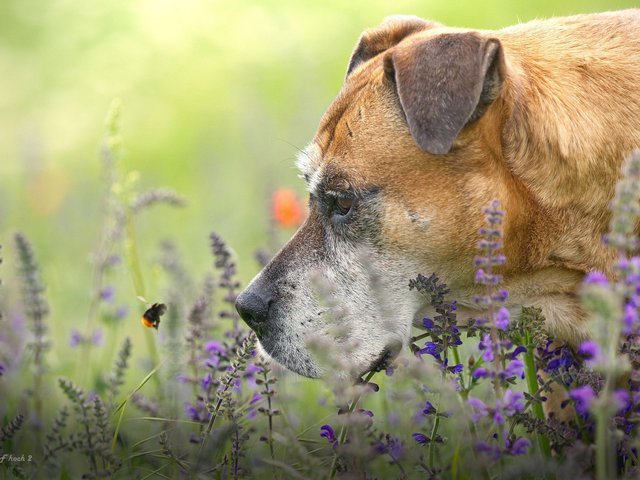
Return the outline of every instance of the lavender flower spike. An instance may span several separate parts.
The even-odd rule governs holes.
[[[594,368],[602,359],[602,352],[600,347],[597,342],[590,340],[581,343],[578,349],[578,354],[582,355],[585,360],[585,364],[590,368]]]
[[[592,387],[588,385],[584,385],[570,390],[569,395],[571,399],[575,401],[575,406],[578,413],[583,416],[587,415],[591,406],[596,395]]]
[[[320,436],[326,438],[329,442],[334,449],[338,443],[338,439],[336,438],[335,433],[333,429],[330,425],[326,424],[321,426],[320,431]]]
[[[467,404],[475,411],[471,416],[472,421],[475,423],[481,418],[486,416],[489,414],[488,409],[484,402],[476,397],[471,397],[467,400]]]
[[[497,328],[504,331],[508,328],[510,320],[510,314],[507,308],[503,306],[498,310],[496,320],[495,320]]]

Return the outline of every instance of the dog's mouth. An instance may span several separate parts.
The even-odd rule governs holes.
[[[368,374],[387,370],[395,359],[400,353],[402,346],[399,342],[385,346],[369,365],[363,368],[340,372],[333,370],[333,371],[320,367],[310,353],[304,349],[295,348],[293,349],[285,349],[276,344],[261,339],[259,343],[259,347],[262,353],[267,355],[274,360],[287,369],[302,376],[309,378],[321,378],[335,374],[340,377],[349,378],[355,381],[363,377]]]
[[[378,356],[362,374],[361,376],[371,372],[375,373],[386,370],[392,366],[392,362],[399,354],[401,350],[402,346],[401,344],[386,345]]]
[[[395,357],[389,347],[385,347],[378,357],[370,366],[365,373],[372,372],[379,372],[385,370],[390,367],[392,361]]]

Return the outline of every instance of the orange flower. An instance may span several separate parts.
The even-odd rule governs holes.
[[[280,188],[273,193],[272,198],[272,214],[274,219],[278,226],[286,228],[299,226],[303,222],[305,215],[305,209],[301,201],[297,198],[296,194],[293,190],[285,188]]]

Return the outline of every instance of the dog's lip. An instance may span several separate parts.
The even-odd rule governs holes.
[[[385,370],[390,367],[392,362],[399,354],[401,350],[401,343],[399,346],[395,344],[386,345],[378,356],[363,373],[363,375],[369,372],[379,372]]]

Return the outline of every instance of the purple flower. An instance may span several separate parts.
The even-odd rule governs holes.
[[[99,329],[97,329],[93,331],[91,340],[94,345],[99,346],[102,344],[102,331]]]
[[[471,416],[472,422],[477,422],[481,418],[486,416],[489,414],[487,406],[479,398],[471,397],[467,400],[467,404],[471,407],[474,412]]]
[[[596,396],[594,391],[592,387],[588,385],[580,386],[569,391],[569,397],[574,401],[577,412],[583,416],[586,416],[592,403]]]
[[[503,400],[503,408],[506,416],[511,417],[516,413],[524,410],[525,406],[523,399],[524,399],[524,394],[521,392],[515,392],[508,388],[504,393]]]
[[[508,296],[508,291],[504,289],[501,289],[498,293],[494,294],[493,298],[491,298],[495,301],[500,302],[504,302],[507,300]]]
[[[115,294],[115,288],[112,286],[105,286],[100,292],[100,299],[108,303],[113,303]]]
[[[505,419],[504,416],[499,408],[496,408],[495,412],[494,413],[494,423],[498,425],[502,425],[505,423]]]
[[[433,356],[434,358],[439,359],[440,355],[441,347],[433,342],[426,342],[424,348],[420,349],[418,352],[420,355],[424,354],[428,354]]]
[[[602,357],[602,353],[599,344],[594,341],[589,340],[581,343],[578,349],[578,353],[584,357],[586,365],[591,368],[595,366],[601,361]]]
[[[619,412],[623,412],[627,410],[631,405],[630,399],[631,401],[630,395],[628,391],[624,389],[616,389],[612,394],[614,401]]]
[[[497,328],[504,331],[508,328],[510,320],[510,314],[507,308],[503,306],[498,310],[497,315],[495,320]]]
[[[384,454],[388,453],[392,458],[396,460],[402,457],[404,452],[403,443],[399,439],[388,434],[386,434],[383,440],[376,442],[374,446],[375,451],[379,454]]]
[[[334,449],[338,443],[338,441],[335,435],[335,433],[333,429],[330,425],[326,424],[321,426],[320,431],[320,436],[326,438],[329,442]]]
[[[479,349],[483,352],[482,357],[485,362],[489,362],[493,361],[494,357],[493,349],[493,345],[490,334],[486,333],[479,345]]]
[[[123,319],[127,317],[128,313],[128,308],[126,305],[122,305],[118,307],[116,311],[116,315],[117,319]]]
[[[482,441],[484,442],[478,442],[475,446],[475,450],[479,453],[483,453],[485,454],[494,461],[497,461],[501,456],[501,452],[500,448],[496,445],[490,445],[489,443]]]
[[[370,410],[362,409],[357,410],[363,415],[371,418],[374,417],[374,413]]]
[[[514,376],[524,378],[524,362],[518,359],[515,359],[510,361],[506,368],[504,372],[507,378]]]
[[[624,310],[623,323],[622,333],[627,335],[631,334],[636,330],[636,326],[638,322],[638,316],[637,309],[633,304],[627,303]]]
[[[243,376],[247,382],[247,385],[251,387],[252,388],[256,386],[256,383],[255,374],[261,371],[260,367],[259,367],[254,364],[249,364],[246,368]]]
[[[214,355],[205,361],[204,360],[204,365],[210,368],[211,368],[215,369],[220,363],[220,359],[221,358],[216,355]]]
[[[422,411],[423,414],[426,415],[430,415],[435,414],[437,413],[437,409],[428,401],[427,402],[426,400],[424,409]]]
[[[493,199],[490,203],[488,207],[482,209],[485,216],[486,222],[490,225],[500,225],[502,222],[502,217],[504,216],[504,212],[500,209],[501,205],[499,200]]]
[[[463,365],[461,364],[457,364],[450,367],[449,367],[448,363],[449,359],[445,358],[441,365],[441,369],[444,371],[447,371],[454,374],[458,374],[462,372],[463,370]]]
[[[394,368],[392,366],[388,366],[385,370],[385,374],[390,377],[391,376],[394,374]]]
[[[402,441],[397,438],[387,434],[386,439],[386,452],[390,454],[393,459],[399,459],[403,456],[404,452],[404,445]]]
[[[240,380],[241,379],[234,379],[233,381],[233,385],[232,390],[237,393],[241,393],[242,391],[242,384]],[[231,366],[228,370],[232,370]]]
[[[426,317],[424,318],[423,319],[423,327],[428,330],[430,330],[434,328],[434,323],[432,319]]]
[[[518,346],[514,351],[507,355],[509,357],[507,358],[515,359],[519,354],[528,352],[527,351],[527,348],[523,346]]]
[[[80,332],[74,329],[71,333],[70,337],[69,344],[72,347],[76,347],[82,343],[84,342],[84,338]]]
[[[254,392],[254,393],[249,403],[251,405],[252,405],[262,400],[262,397],[258,392]]]
[[[502,281],[502,276],[498,274],[491,274],[487,273],[481,268],[476,271],[474,281],[475,279],[475,283],[487,285],[499,285]],[[489,242],[485,240],[481,240],[479,243],[479,247],[482,249],[496,249],[500,247],[500,242]],[[485,262],[489,260],[485,258]],[[492,299],[490,296],[489,298],[491,301]]]
[[[204,348],[207,353],[214,353],[218,354],[223,353],[225,352],[225,348],[221,342],[215,340],[211,340],[204,345]]]
[[[531,442],[527,438],[521,437],[510,443],[508,450],[511,455],[525,455],[528,453],[528,449],[531,447]]]
[[[185,412],[188,418],[189,418],[193,421],[199,422],[203,422],[205,420],[201,416],[202,409],[200,405],[194,405],[188,402],[185,405]]]
[[[207,373],[203,379],[202,378],[201,385],[203,390],[208,390],[213,384],[213,378],[211,374],[212,373]]]
[[[608,279],[605,274],[595,271],[594,272],[590,272],[585,276],[584,281],[585,284],[589,284],[608,285]]]
[[[484,368],[480,367],[474,370],[472,376],[477,379],[480,378],[484,378],[493,377],[492,372]]]
[[[451,367],[448,367],[448,369],[451,373],[458,374],[462,372],[463,370],[463,364],[457,364]]]
[[[551,351],[547,350],[552,343],[550,340],[541,355],[548,358],[542,363],[547,365],[542,369],[547,372],[558,370],[561,368],[568,368],[575,364],[573,356],[570,349],[566,346],[558,347]]]
[[[502,254],[496,254],[492,259],[492,265],[502,265],[506,263],[506,256],[505,256]]]
[[[430,438],[425,435],[421,433],[413,433],[412,436],[415,441],[419,444],[424,445],[430,442]]]

